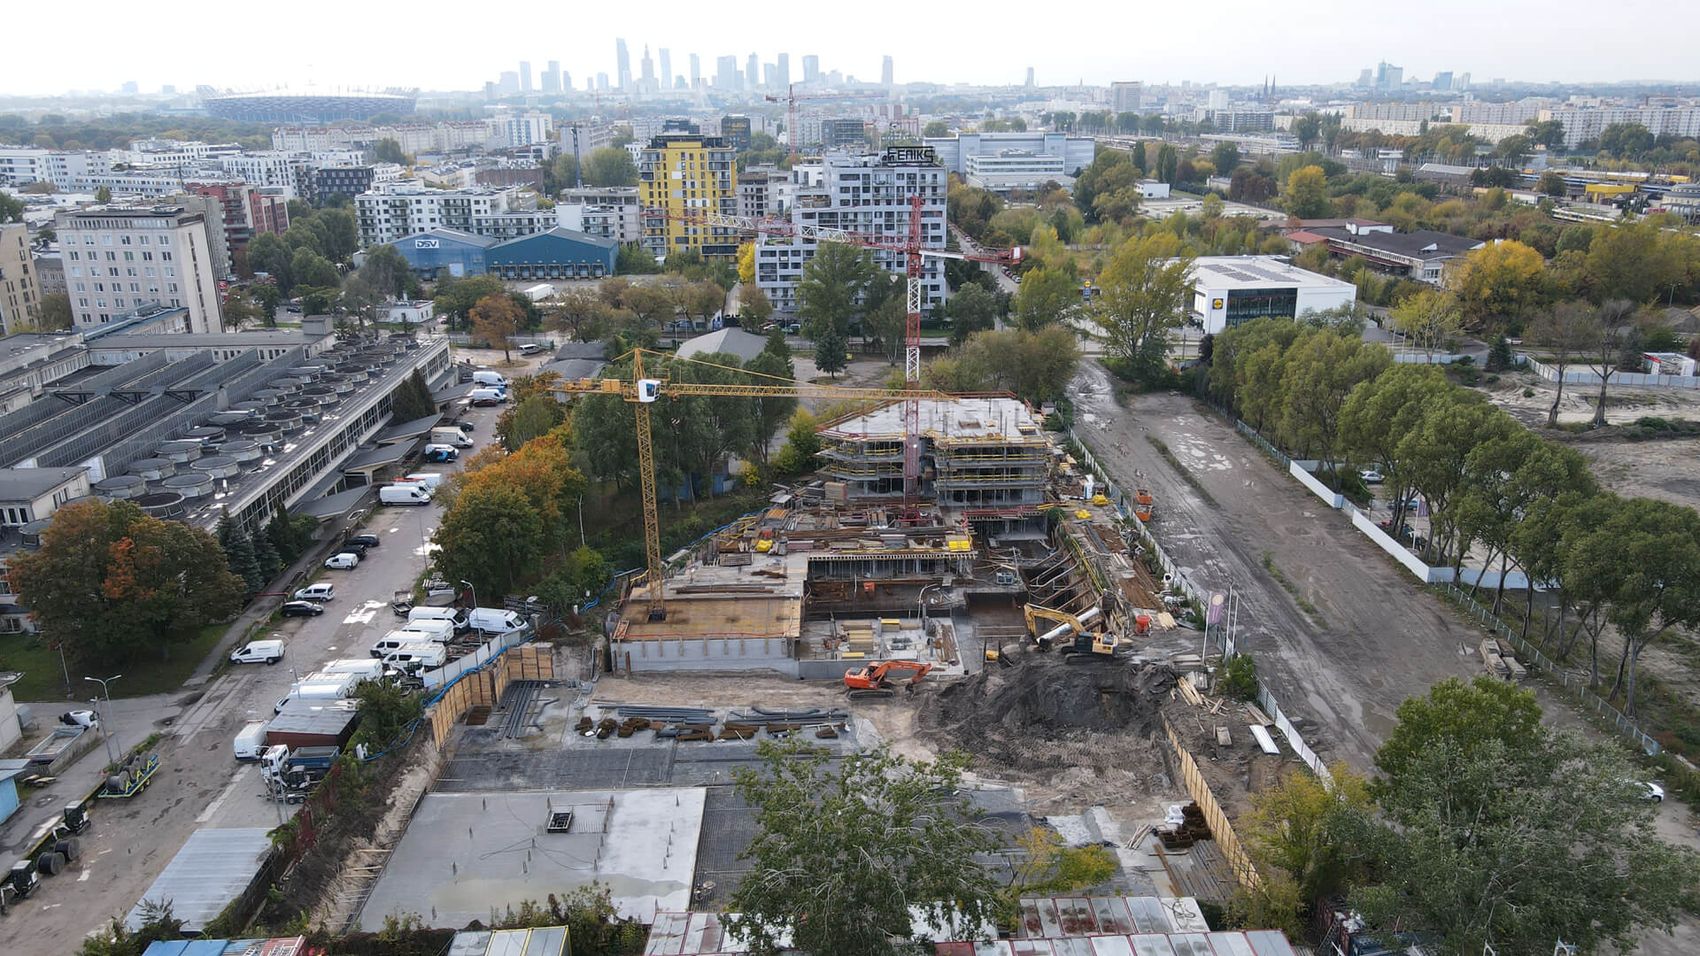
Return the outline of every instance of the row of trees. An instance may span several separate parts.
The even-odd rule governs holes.
[[[1645,648],[1677,628],[1700,625],[1700,515],[1686,507],[1649,499],[1624,499],[1601,491],[1580,453],[1534,435],[1475,391],[1455,385],[1432,365],[1391,365],[1385,350],[1333,329],[1267,318],[1230,329],[1215,338],[1207,384],[1212,395],[1298,457],[1321,459],[1329,473],[1346,461],[1380,470],[1395,508],[1392,533],[1399,534],[1406,500],[1420,498],[1428,509],[1431,531],[1426,546],[1431,562],[1461,569],[1467,559],[1501,575],[1493,594],[1496,613],[1504,602],[1505,576],[1515,570],[1541,585],[1556,610],[1537,638],[1563,660],[1586,642],[1594,684],[1601,684],[1599,653],[1608,628],[1622,641],[1607,695],[1635,712],[1637,664]],[[1531,588],[1522,613],[1527,633],[1536,607]]]
[[[1445,953],[1547,953],[1561,940],[1585,953],[1630,948],[1648,931],[1671,929],[1680,914],[1699,903],[1700,856],[1659,839],[1650,809],[1620,748],[1545,727],[1533,693],[1484,676],[1469,685],[1453,678],[1400,705],[1397,725],[1375,757],[1376,777],[1367,781],[1343,767],[1334,768],[1332,788],[1302,770],[1257,795],[1240,832],[1267,879],[1240,907],[1258,925],[1276,925],[1297,935],[1312,904],[1344,893],[1375,929],[1430,933]]]

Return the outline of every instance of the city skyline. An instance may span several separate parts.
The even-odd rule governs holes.
[[[1298,25],[1289,11],[1243,0],[1223,0],[1217,9],[1206,58],[1192,42],[1128,44],[1127,36],[1161,36],[1163,20],[1132,8],[1094,10],[1097,28],[1071,32],[1068,43],[1034,44],[1019,30],[1002,30],[997,10],[1014,5],[990,2],[972,25],[941,11],[884,3],[798,41],[796,31],[741,19],[669,18],[667,10],[701,10],[669,2],[637,21],[622,11],[578,11],[561,41],[549,42],[554,9],[522,0],[513,16],[538,19],[539,27],[524,43],[513,43],[512,17],[458,24],[455,30],[420,30],[401,44],[375,44],[371,39],[408,29],[374,8],[338,8],[339,31],[327,34],[312,17],[282,19],[267,28],[278,48],[302,50],[282,66],[237,47],[199,43],[194,58],[137,57],[138,49],[186,40],[177,28],[143,21],[119,33],[78,36],[76,70],[70,70],[55,44],[25,44],[12,51],[1,94],[50,95],[71,90],[117,90],[128,80],[151,92],[169,84],[186,91],[201,83],[222,88],[394,86],[436,91],[473,91],[522,62],[558,61],[579,80],[605,72],[616,79],[615,40],[624,37],[636,60],[644,46],[672,51],[674,77],[692,52],[711,62],[726,54],[775,64],[779,55],[818,57],[824,73],[833,70],[878,83],[884,55],[895,60],[895,81],[1021,86],[1031,66],[1040,86],[1105,85],[1114,80],[1255,85],[1274,72],[1288,85],[1351,83],[1365,65],[1383,60],[1403,66],[1407,77],[1427,78],[1438,72],[1471,72],[1478,85],[1495,76],[1518,82],[1698,81],[1689,50],[1700,37],[1700,21],[1685,20],[1646,0],[1625,0],[1615,9],[1633,19],[1638,12],[1661,20],[1661,45],[1593,38],[1585,58],[1560,54],[1574,45],[1570,24],[1584,9],[1576,0],[1542,4],[1513,0],[1487,8],[1460,0],[1438,0],[1427,9],[1436,23],[1470,23],[1472,29],[1425,33],[1396,18],[1372,23],[1342,0],[1325,0]],[[29,6],[12,17],[20,35],[53,35],[58,15],[45,8]],[[182,22],[216,22],[221,13],[205,0],[184,0]],[[887,7],[909,25],[898,31],[878,9]],[[87,13],[118,12],[111,0],[98,0]]]

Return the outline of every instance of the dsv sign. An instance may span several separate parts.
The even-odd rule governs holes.
[[[439,249],[440,240],[436,239],[417,239],[415,242],[415,248],[420,249]]]

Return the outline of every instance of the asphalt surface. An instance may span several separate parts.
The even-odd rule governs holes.
[[[193,831],[202,827],[274,827],[296,810],[270,801],[256,767],[233,759],[233,736],[249,721],[266,719],[297,675],[335,658],[368,658],[370,644],[398,622],[389,606],[393,591],[410,588],[425,565],[426,544],[440,517],[441,506],[375,508],[359,530],[377,534],[384,542],[350,571],[319,571],[314,577],[336,583],[336,595],[319,617],[278,619],[264,636],[286,640],[286,660],[276,665],[232,665],[199,687],[172,695],[114,701],[114,744],[130,746],[159,731],[162,767],[147,791],[127,801],[96,800],[92,828],[81,838],[83,859],[59,877],[45,878],[40,889],[0,921],[0,952],[42,954],[74,952],[82,938],[113,917],[122,917],[139,899]],[[39,825],[98,781],[106,760],[99,747],[75,765],[62,784],[21,795],[26,804],[0,834],[0,859],[9,864]],[[469,409],[476,448],[462,450],[462,459],[493,441],[498,408]],[[410,468],[448,473],[459,469],[458,463]],[[475,361],[489,360],[484,353],[471,353]]]
[[[1367,540],[1243,439],[1223,419],[1202,413],[1189,396],[1173,394],[1139,395],[1126,409],[1116,406],[1103,368],[1088,361],[1074,384],[1078,431],[1085,435],[1112,479],[1126,488],[1148,487],[1156,497],[1158,510],[1152,528],[1166,552],[1201,588],[1234,592],[1240,600],[1238,648],[1251,654],[1280,703],[1321,756],[1367,770],[1376,748],[1393,726],[1398,703],[1449,676],[1471,677],[1480,670],[1472,653],[1481,637]],[[1207,499],[1159,455],[1148,436],[1161,440],[1211,498]],[[1290,594],[1265,565],[1265,555],[1297,594]],[[1301,609],[1301,598],[1316,610]]]

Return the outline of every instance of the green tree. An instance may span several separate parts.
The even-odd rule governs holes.
[[[828,372],[834,379],[837,372],[842,371],[847,365],[847,344],[843,336],[835,325],[826,324],[815,337],[815,365],[821,371]]]
[[[158,902],[144,899],[138,912],[142,920],[135,930],[131,930],[123,920],[115,919],[106,927],[84,938],[77,951],[77,956],[140,956],[155,942],[174,942],[183,937],[183,920],[174,917],[171,901]]]
[[[1009,884],[1004,901],[1006,908],[1016,907],[1021,897],[1064,895],[1103,884],[1115,876],[1117,869],[1116,859],[1104,846],[1095,844],[1069,848],[1055,830],[1035,825],[1016,837]]]
[[[1327,193],[1326,176],[1321,166],[1311,165],[1294,170],[1287,178],[1282,198],[1284,207],[1295,217],[1302,219],[1325,217],[1332,208]]]
[[[406,297],[411,286],[418,285],[413,278],[411,266],[392,244],[383,244],[369,248],[357,275],[369,283],[387,299],[400,299]]]
[[[1298,117],[1293,121],[1290,131],[1299,142],[1301,150],[1308,151],[1318,140],[1321,130],[1321,122],[1319,116],[1315,113],[1308,113]]]
[[[787,397],[766,397],[751,400],[752,419],[750,455],[756,460],[766,464],[769,460],[769,448],[774,435],[784,423],[791,419],[797,407],[797,399]],[[795,381],[795,371],[788,350],[782,353],[774,349],[770,338],[769,347],[746,363],[744,367],[756,376],[751,380],[758,384],[775,384],[775,380]],[[779,348],[784,348],[782,335],[778,340]]]
[[[963,760],[952,756],[931,763],[910,761],[884,750],[852,753],[834,763],[802,742],[762,743],[763,770],[737,772],[738,794],[754,808],[758,830],[744,857],[752,865],[729,901],[727,924],[759,956],[780,952],[782,942],[817,956],[861,956],[905,952],[926,938],[913,935],[917,916],[939,937],[955,926],[990,926],[999,911],[999,890],[990,873],[975,858],[996,848],[991,831],[977,824],[975,809],[958,791]]]
[[[341,283],[341,275],[330,261],[310,250],[304,248],[295,252],[291,259],[289,274],[297,287],[332,289],[339,287]]]
[[[492,929],[512,929],[566,926],[573,956],[638,956],[643,950],[647,935],[643,924],[635,919],[621,917],[613,904],[610,888],[593,882],[560,894],[550,893],[542,906],[528,900],[493,921]]]
[[[95,202],[103,204],[110,203],[112,199],[112,193],[109,187],[103,185],[98,187],[95,192]]]
[[[374,161],[381,162],[403,164],[407,163],[407,157],[397,139],[387,137],[378,140],[372,147],[372,153]]]
[[[753,330],[758,330],[773,314],[774,308],[767,294],[754,284],[746,284],[740,290],[739,307],[741,324]]]
[[[1594,311],[1584,302],[1562,302],[1554,308],[1535,317],[1526,333],[1527,342],[1545,350],[1542,361],[1553,368],[1557,375],[1553,401],[1548,411],[1547,424],[1549,428],[1556,428],[1564,386],[1565,373],[1596,340]]]
[[[500,280],[493,276],[482,275],[476,276],[447,278],[437,283],[433,302],[435,315],[443,317],[450,329],[467,324],[472,307],[489,296],[506,294],[505,288]]]
[[[822,447],[815,418],[806,410],[798,409],[791,417],[787,433],[787,441],[773,460],[774,470],[781,475],[794,476],[812,472],[816,465],[816,458]]]
[[[1484,676],[1468,686],[1451,679],[1401,706],[1398,724],[1375,762],[1385,775],[1374,787],[1382,817],[1366,821],[1360,844],[1369,849],[1378,883],[1355,892],[1354,899],[1378,926],[1402,925],[1436,933],[1445,952],[1477,953],[1489,942],[1500,952],[1545,953],[1560,938],[1586,952],[1631,947],[1643,928],[1668,930],[1683,909],[1694,904],[1700,869],[1693,851],[1669,846],[1652,831],[1652,808],[1639,797],[1632,771],[1617,745],[1585,743],[1573,735],[1544,728],[1532,693]]]
[[[1700,252],[1692,237],[1664,233],[1656,224],[1643,221],[1623,224],[1596,233],[1586,255],[1584,277],[1590,297],[1596,302],[1623,299],[1638,305],[1649,302],[1686,281],[1688,263],[1700,258]]]
[[[226,515],[221,518],[217,528],[217,540],[224,553],[227,566],[231,573],[244,582],[248,594],[254,594],[263,588],[267,580],[262,572],[250,538],[236,527]]]
[[[1546,146],[1551,149],[1557,149],[1564,145],[1565,132],[1562,121],[1556,120],[1531,121],[1525,132],[1532,143]]]
[[[399,423],[411,422],[436,413],[438,409],[431,397],[429,388],[421,372],[416,369],[396,389],[391,398],[392,420]]]
[[[1054,401],[1062,397],[1078,366],[1079,349],[1073,332],[1061,326],[1053,326],[1034,333],[1018,329],[979,332],[973,335],[958,352],[957,358],[976,379],[975,387],[951,389],[956,391],[1007,390],[1028,402],[1038,404]],[[933,374],[941,376],[945,370],[939,369]]]
[[[583,161],[583,177],[586,185],[604,187],[636,185],[638,179],[638,171],[629,153],[623,148],[603,147],[592,151]]]
[[[947,303],[946,309],[951,319],[951,337],[954,344],[961,344],[973,333],[991,329],[995,326],[999,309],[997,297],[977,284],[967,284],[957,291]]]
[[[1241,155],[1237,145],[1231,142],[1220,142],[1212,149],[1211,160],[1217,175],[1230,176],[1240,163]]]
[[[69,295],[65,293],[50,293],[42,296],[38,304],[38,310],[35,324],[38,329],[45,332],[69,330],[74,322]]]
[[[566,418],[565,409],[557,399],[546,392],[525,397],[504,412],[498,419],[497,435],[509,452],[516,451],[532,439],[548,433],[561,424]]]
[[[1689,507],[1649,498],[1628,499],[1601,531],[1616,536],[1617,546],[1626,559],[1624,574],[1612,596],[1609,618],[1624,641],[1610,697],[1623,690],[1626,714],[1636,714],[1638,663],[1643,651],[1675,628],[1688,629],[1700,624],[1700,515]]]
[[[1392,365],[1390,353],[1380,345],[1330,331],[1314,331],[1301,337],[1287,352],[1281,387],[1287,401],[1280,423],[1280,432],[1288,447],[1303,457],[1322,458],[1330,472],[1337,467],[1339,419],[1350,392],[1361,383],[1372,381]]]
[[[488,347],[502,349],[505,361],[511,362],[511,339],[517,332],[523,313],[509,295],[485,295],[469,311],[474,337]]]
[[[255,531],[249,538],[262,579],[269,582],[274,579],[284,568],[284,562],[276,549],[271,536],[262,528]]]
[[[1015,319],[1021,328],[1030,332],[1036,332],[1054,323],[1061,321],[1067,312],[1079,305],[1081,298],[1079,287],[1075,279],[1061,270],[1040,266],[1025,273],[1013,301]]]
[[[1363,873],[1362,854],[1351,844],[1356,834],[1356,818],[1371,811],[1373,805],[1368,782],[1343,765],[1331,768],[1332,787],[1306,769],[1290,769],[1277,784],[1253,795],[1251,811],[1243,819],[1240,831],[1249,851],[1262,867],[1280,872],[1297,884],[1305,901],[1333,895],[1356,882]]]
[[[1384,475],[1384,493],[1394,503],[1409,501],[1414,489],[1408,461],[1400,455],[1400,442],[1420,425],[1425,415],[1445,403],[1457,400],[1459,393],[1433,365],[1398,364],[1352,390],[1340,413],[1338,431],[1340,453],[1355,463],[1372,465]],[[1402,507],[1394,511],[1395,535],[1403,526],[1406,514]]]
[[[247,263],[252,274],[266,274],[272,276],[283,295],[288,295],[294,284],[290,268],[292,254],[280,237],[272,233],[259,233],[249,242],[247,250]]]
[[[1568,189],[1562,175],[1551,169],[1542,173],[1537,182],[1536,191],[1540,194],[1557,198],[1562,198],[1567,195]]]
[[[824,242],[819,244],[814,255],[804,267],[797,289],[798,311],[805,335],[818,340],[829,326],[839,337],[841,346],[849,334],[851,324],[859,313],[859,303],[880,271],[867,251],[839,243]]]
[[[1443,347],[1447,340],[1462,330],[1463,316],[1455,297],[1445,291],[1422,289],[1402,299],[1389,311],[1389,317],[1394,328],[1430,356]]]
[[[1592,312],[1591,334],[1585,362],[1600,380],[1592,423],[1596,428],[1606,425],[1606,411],[1608,389],[1612,375],[1616,370],[1624,340],[1633,329],[1632,322],[1635,311],[1634,304],[1627,299],[1607,300]]]
[[[949,135],[949,126],[944,120],[934,120],[929,122],[925,125],[922,136],[931,138],[938,137],[944,137]]]
[[[193,638],[199,628],[232,615],[240,608],[246,583],[230,572],[226,557],[213,536],[183,523],[152,518],[129,502],[87,502],[61,506],[44,533],[40,549],[17,553],[9,560],[10,580],[44,630],[61,643],[66,653],[78,661],[112,663],[132,660],[145,652],[167,657],[173,644]]]
[[[449,580],[469,580],[480,594],[499,596],[513,592],[515,585],[546,555],[546,532],[524,491],[506,482],[484,481],[469,484],[459,492],[435,534],[434,541],[441,548],[436,557],[437,566]]]
[[[1601,151],[1619,158],[1636,158],[1648,152],[1655,145],[1655,137],[1644,125],[1637,123],[1614,123],[1606,126],[1600,134],[1599,145]]]
[[[1440,558],[1450,564],[1454,555],[1461,561],[1466,543],[1459,538],[1457,503],[1472,479],[1469,456],[1476,446],[1498,440],[1522,427],[1502,411],[1472,396],[1429,408],[1416,428],[1401,439],[1397,452],[1410,476],[1412,487],[1421,494],[1430,511],[1431,539]]]
[[[25,208],[23,201],[6,192],[0,192],[0,224],[18,222],[22,222]]]
[[[1087,314],[1094,328],[1090,334],[1104,345],[1108,354],[1125,365],[1139,381],[1155,382],[1165,365],[1168,332],[1183,323],[1191,298],[1191,255],[1176,255],[1176,248],[1160,236],[1130,239],[1119,247],[1100,279],[1100,295],[1093,300]]]
[[[617,252],[616,265],[616,274],[623,275],[655,274],[662,271],[661,265],[656,261],[655,256],[638,243],[627,243],[621,245]]]
[[[358,728],[352,743],[365,744],[370,751],[376,752],[384,750],[398,741],[405,729],[423,715],[423,696],[397,682],[388,680],[366,680],[358,684],[353,695],[359,706],[360,718]]]

